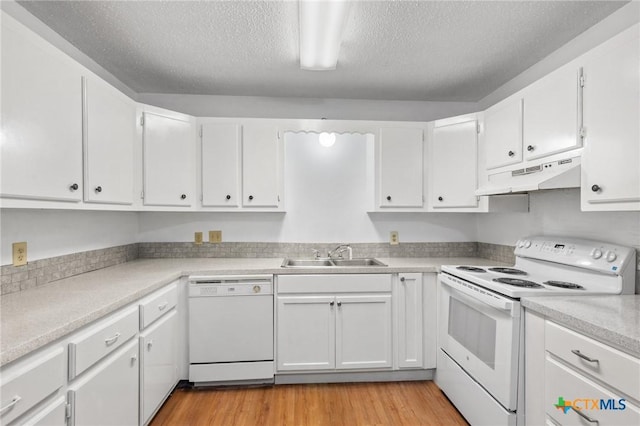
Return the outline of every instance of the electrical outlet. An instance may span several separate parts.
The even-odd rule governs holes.
[[[22,266],[27,264],[27,242],[17,242],[12,244],[12,254],[13,252],[12,260],[13,266]]]
[[[203,233],[201,232],[195,232],[194,237],[194,243],[198,245],[201,245],[203,242]]]
[[[390,234],[390,245],[398,245],[399,243],[399,238],[398,231],[391,231]]]
[[[220,230],[212,230],[214,231],[209,231],[209,243],[221,243],[222,241],[222,231]]]

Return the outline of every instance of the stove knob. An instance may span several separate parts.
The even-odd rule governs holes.
[[[607,251],[605,255],[606,259],[608,262],[612,262],[616,260],[617,258],[617,257],[616,253],[611,251]]]
[[[602,251],[599,249],[595,248],[591,251],[591,255],[594,259],[598,259],[602,257]]]
[[[524,247],[527,248],[531,247],[531,241],[527,240],[525,240],[524,243]]]
[[[524,246],[524,242],[522,240],[518,240],[517,244],[519,248],[522,248]]]

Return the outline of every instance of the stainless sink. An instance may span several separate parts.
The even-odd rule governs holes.
[[[286,258],[280,266],[286,268],[313,268],[317,267],[321,268],[336,267],[373,267],[378,266],[383,267],[387,265],[374,258],[341,259],[294,259]]]

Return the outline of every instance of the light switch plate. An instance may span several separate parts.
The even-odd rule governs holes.
[[[214,231],[209,231],[209,243],[221,243],[222,241],[222,231],[220,230],[212,230]]]
[[[203,242],[203,233],[201,232],[195,232],[194,235],[194,243],[197,245],[201,245]]]
[[[398,231],[391,231],[390,234],[390,245],[398,245],[399,243],[399,238]]]
[[[13,252],[12,260],[13,266],[22,266],[27,264],[27,242],[17,242],[12,244],[12,254]]]

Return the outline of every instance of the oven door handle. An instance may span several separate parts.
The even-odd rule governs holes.
[[[478,305],[487,305],[498,310],[506,312],[513,317],[519,317],[519,310],[516,306],[517,302],[511,300],[494,294],[488,290],[486,290],[472,284],[468,284],[451,276],[444,274],[440,274],[440,279],[441,283],[447,286],[464,297],[467,302]]]

